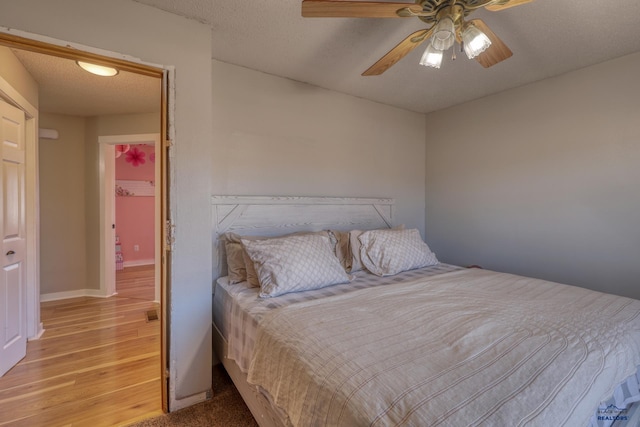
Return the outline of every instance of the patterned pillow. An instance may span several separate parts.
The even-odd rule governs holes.
[[[362,233],[359,237],[361,245],[360,254],[363,265],[371,272],[379,276],[389,276],[405,271],[432,265],[438,264],[437,258],[422,239],[417,229],[409,229],[405,230],[374,230]]]
[[[229,232],[224,234],[222,238],[225,243],[226,256],[228,275],[230,283],[238,283],[245,282],[252,287],[259,287],[258,279],[252,264],[249,260],[248,256],[241,241],[243,237],[237,234]],[[261,237],[247,236],[243,238],[254,240],[257,239],[266,239],[266,237]]]
[[[265,240],[272,237],[258,236],[241,236],[232,232],[226,232],[223,236],[225,243],[226,254],[229,282],[234,283],[246,282],[249,287],[259,287],[260,285],[257,273],[242,243],[242,239],[249,240]],[[290,234],[286,236],[316,234],[329,237],[333,246],[337,246],[337,240],[330,232],[326,231],[309,232],[305,231]]]
[[[245,249],[256,269],[261,287],[260,297],[272,297],[288,293],[321,288],[330,285],[349,282],[349,277],[334,254],[329,238],[325,236],[313,234],[253,241],[241,239]]]
[[[349,233],[349,242],[351,258],[349,263],[350,269],[346,271],[352,273],[360,271],[364,268],[361,259],[361,244],[359,238],[365,231],[363,230],[351,230]],[[405,226],[402,223],[401,225],[394,227],[393,230],[404,230]],[[388,230],[386,229],[379,229],[382,230]]]

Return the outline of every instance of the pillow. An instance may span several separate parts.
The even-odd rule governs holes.
[[[253,265],[246,260],[249,260],[241,241],[242,236],[230,232],[224,234],[222,238],[225,242],[226,257],[229,282],[233,284],[247,281],[248,285],[255,287],[259,286]],[[266,239],[266,237],[246,236],[244,238],[253,240],[258,239]]]
[[[359,237],[361,245],[360,252],[362,264],[372,273],[379,276],[389,276],[405,271],[432,265],[438,264],[437,258],[422,239],[417,229],[410,229],[406,230],[373,230],[362,233]]]
[[[253,263],[246,252],[242,243],[242,239],[249,240],[266,240],[272,238],[261,236],[241,236],[235,233],[229,232],[224,234],[225,246],[227,254],[227,260],[228,274],[230,283],[238,283],[246,281],[249,286],[256,287],[260,286],[259,280]],[[314,234],[330,237],[333,246],[337,245],[337,240],[327,231],[320,231],[316,232],[299,232],[290,234],[286,236]]]
[[[244,257],[244,250],[241,243],[226,240],[225,245],[228,273],[229,282],[233,284],[242,282],[247,280],[247,272]]]
[[[287,293],[316,289],[335,284],[349,282],[349,277],[335,256],[328,237],[316,234],[308,234],[263,240],[253,240],[241,239],[248,255],[256,268],[261,288],[260,297],[273,297]]]
[[[349,243],[349,232],[346,232],[334,230],[329,230],[335,240],[335,254],[343,268],[348,272],[351,270],[351,259],[352,259],[350,246]]]
[[[349,241],[351,258],[350,263],[350,267],[349,272],[352,273],[359,271],[361,271],[364,267],[361,261],[361,255],[360,257],[361,249],[361,244],[359,238],[366,230],[353,230],[349,232]],[[401,230],[405,229],[403,224],[393,228],[393,230]],[[379,229],[382,230],[389,230],[387,229]]]

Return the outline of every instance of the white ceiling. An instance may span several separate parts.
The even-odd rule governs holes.
[[[46,113],[53,113],[84,117],[117,114],[151,113],[160,111],[161,95],[161,80],[129,72],[121,71],[116,77],[101,77],[90,74],[80,68],[73,60],[15,49],[11,50],[36,81],[39,87],[39,111]]]
[[[418,48],[381,76],[362,77],[361,73],[412,32],[426,27],[418,18],[379,19],[361,18],[301,18],[301,0],[274,0],[270,1],[238,0],[134,0],[152,6],[208,24],[212,29],[212,58],[229,63],[418,112],[429,112],[635,52],[640,51],[640,0],[597,1],[581,0],[542,0],[497,12],[490,12],[483,9],[472,14],[470,18],[481,18],[515,52],[512,58],[487,69],[459,54],[455,63],[446,59],[440,70],[428,69],[417,64],[424,48]]]
[[[446,58],[440,70],[418,66],[418,60],[424,48],[417,48],[381,76],[362,77],[361,73],[412,32],[426,27],[418,18],[379,19],[363,18],[301,18],[301,0],[254,1],[250,0],[133,0],[138,2],[199,21],[211,26],[213,59],[414,111],[426,113],[618,57],[640,51],[640,0],[619,0],[608,2],[577,0],[540,0],[498,12],[482,10],[472,13],[471,18],[481,18],[515,52],[512,58],[487,69],[460,53],[455,63]],[[84,116],[149,112],[159,111],[159,80],[123,72],[113,79],[91,76],[81,71],[72,61],[28,52],[14,51],[40,85],[41,111]]]

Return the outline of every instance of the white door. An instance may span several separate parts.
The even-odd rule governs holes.
[[[25,266],[26,253],[25,236],[25,152],[24,112],[0,100],[0,157],[2,161],[0,165],[0,225],[0,255],[2,270],[0,274],[0,376],[2,376],[26,355],[26,289]]]

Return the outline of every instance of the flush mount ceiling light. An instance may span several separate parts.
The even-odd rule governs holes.
[[[465,20],[475,10],[482,8],[493,12],[528,3],[535,0],[415,0],[415,2],[338,0],[302,0],[302,16],[309,18],[399,18],[416,17],[428,25],[428,28],[416,31],[404,39],[362,74],[364,76],[381,75],[426,40],[429,45],[420,59],[420,64],[440,68],[444,52],[450,48],[457,42],[465,52],[469,58],[473,58],[486,69],[512,56],[512,52],[491,30],[481,19]]]
[[[95,75],[109,77],[116,76],[119,72],[116,68],[98,65],[82,61],[76,61],[77,65],[86,71]]]

